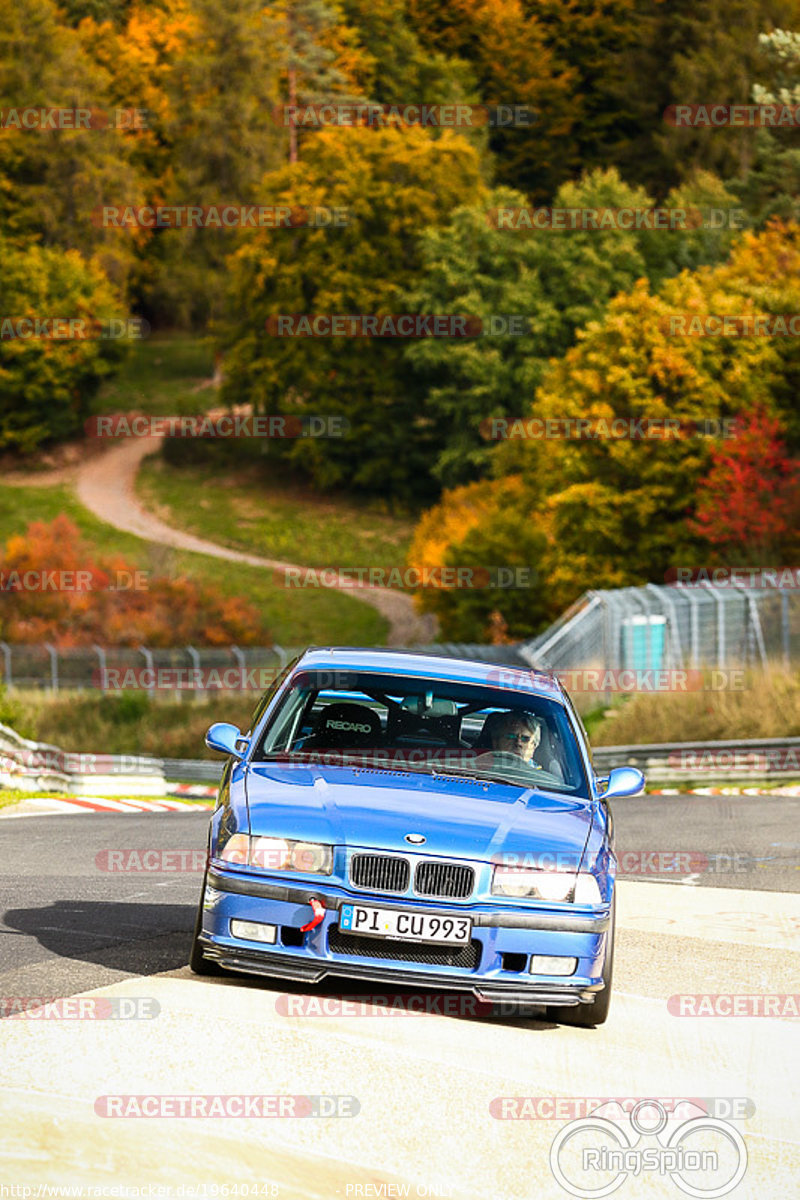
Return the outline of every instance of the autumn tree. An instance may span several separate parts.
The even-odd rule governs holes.
[[[232,644],[269,644],[270,638],[257,611],[249,603],[189,579],[155,576],[139,571],[120,555],[95,556],[72,521],[62,514],[50,522],[32,522],[24,533],[11,536],[0,554],[0,578],[3,592],[0,613],[0,636],[7,641],[25,643],[49,641],[60,647],[100,644],[161,647],[192,644],[200,646],[228,646]]]
[[[222,334],[227,351],[224,397],[229,403],[251,403],[258,413],[341,414],[349,421],[349,435],[340,439],[299,439],[270,446],[322,486],[345,484],[407,497],[427,488],[434,447],[417,380],[405,360],[403,339],[375,337],[279,337],[266,322],[279,314],[407,314],[406,291],[420,269],[419,233],[443,223],[458,205],[482,195],[479,157],[464,139],[447,130],[438,140],[413,125],[405,129],[323,129],[309,142],[301,160],[274,176],[274,200],[304,210],[323,208],[342,213],[343,224],[253,231],[236,255],[231,274],[231,317]]]
[[[689,523],[689,528],[713,548],[727,563],[752,565],[783,565],[780,555],[788,553],[788,560],[793,561],[798,549],[798,534],[800,530],[800,458],[788,456],[779,420],[762,409],[755,409],[740,417],[733,439],[712,446],[710,471],[698,484],[695,517]]]
[[[62,128],[28,129],[16,123],[11,115],[21,109],[90,109],[104,116],[113,106],[110,74],[87,53],[78,32],[62,24],[53,0],[33,0],[21,6],[12,0],[0,0],[0,110],[4,115],[0,136],[0,226],[7,237],[16,240],[37,240],[44,245],[79,251],[86,258],[97,255],[106,274],[118,288],[125,289],[133,258],[131,245],[97,220],[98,208],[111,195],[133,204],[141,202],[145,194],[139,172],[132,160],[136,134],[115,128],[113,115],[106,128]]]
[[[127,316],[119,296],[97,265],[85,262],[77,251],[65,251],[33,245],[23,250],[0,237],[0,290],[4,311],[0,315],[0,448],[31,452],[45,442],[71,437],[81,432],[93,397],[101,382],[117,368],[130,348],[130,341],[95,336],[104,331],[101,322]],[[87,337],[62,339],[69,327],[61,326],[57,337],[52,318],[81,320]],[[35,321],[46,322],[37,336]]]
[[[602,318],[590,322],[573,347],[548,370],[537,393],[535,417],[573,423],[573,434],[526,436],[525,423],[497,448],[492,465],[497,477],[475,485],[469,504],[489,512],[481,524],[483,538],[492,545],[492,505],[499,486],[517,481],[519,503],[514,505],[513,490],[503,492],[497,541],[512,512],[519,528],[543,533],[547,543],[538,558],[547,581],[547,599],[553,618],[588,587],[611,587],[663,581],[670,567],[696,561],[702,549],[697,527],[691,525],[699,485],[712,467],[713,435],[725,430],[719,422],[762,410],[781,422],[788,455],[797,459],[800,442],[795,398],[799,361],[796,337],[693,336],[687,323],[690,317],[778,315],[800,310],[800,230],[796,227],[743,236],[724,265],[679,274],[653,293],[644,280],[612,300]],[[446,494],[420,527],[421,531],[441,525],[449,531],[447,545],[437,545],[436,553],[456,559],[472,524],[459,522],[461,497],[458,491]],[[574,434],[577,419],[595,424],[595,436]],[[492,610],[487,606],[471,627],[477,638]],[[614,419],[629,423],[618,436],[608,432]],[[458,605],[459,600],[442,593],[439,606]],[[664,434],[668,420],[678,423],[676,434]]]
[[[536,408],[536,393],[550,359],[565,353],[579,329],[600,316],[613,296],[630,289],[639,278],[646,277],[655,285],[684,268],[724,260],[735,236],[727,222],[722,228],[704,228],[697,215],[736,203],[715,177],[699,176],[668,196],[666,205],[686,212],[685,228],[661,229],[607,227],[576,229],[537,227],[524,195],[499,188],[482,207],[458,209],[445,229],[427,230],[422,237],[422,276],[408,295],[412,310],[428,312],[466,312],[482,318],[488,328],[495,315],[521,314],[528,330],[523,336],[496,334],[466,341],[423,341],[409,346],[407,357],[426,385],[426,410],[441,447],[433,473],[448,488],[481,474],[491,457],[491,445],[481,434],[491,417],[517,417]],[[563,184],[552,201],[554,209],[615,217],[620,210],[647,213],[655,203],[644,189],[627,186],[615,169],[587,171],[578,182]]]
[[[624,50],[625,71],[621,87],[623,108],[630,116],[627,139],[619,145],[615,161],[627,178],[645,183],[659,197],[697,169],[713,172],[725,179],[743,178],[754,160],[755,130],[745,126],[713,127],[708,124],[679,128],[665,120],[665,113],[674,105],[749,104],[762,67],[759,32],[792,26],[800,12],[797,0],[709,0],[700,8],[689,0],[640,0],[635,13],[636,38]]]
[[[429,0],[408,0],[408,10],[416,29],[432,47],[451,58],[460,58],[471,66],[482,102],[489,106],[520,106],[530,111],[530,124],[494,125],[489,132],[489,146],[496,160],[496,182],[520,189],[541,202],[548,200],[559,185],[580,169],[581,164],[574,131],[580,117],[572,97],[573,72],[549,42],[545,28],[538,15],[521,0],[452,0],[446,6]]]

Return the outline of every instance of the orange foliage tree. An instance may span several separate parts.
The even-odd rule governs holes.
[[[215,589],[185,578],[155,577],[115,555],[99,561],[83,541],[76,526],[62,513],[51,522],[33,522],[24,533],[10,537],[0,558],[0,636],[9,642],[28,643],[47,641],[63,648],[101,643],[120,646],[145,644],[154,647],[193,644],[211,646],[237,644],[269,644],[271,640],[255,607],[239,597],[226,597]]]

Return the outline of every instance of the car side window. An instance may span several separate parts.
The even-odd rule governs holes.
[[[250,724],[250,732],[255,730],[265,711],[299,659],[296,655],[276,676],[258,702],[252,716]]]

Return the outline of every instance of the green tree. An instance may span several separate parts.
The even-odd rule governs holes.
[[[417,26],[409,12],[406,0],[340,0],[346,20],[357,31],[359,42],[371,59],[371,69],[364,79],[364,92],[376,103],[389,105],[426,102],[431,104],[478,100],[473,69],[464,60],[438,51],[432,41]]]
[[[97,266],[85,263],[77,252],[31,246],[23,250],[0,238],[0,294],[3,298],[3,312],[0,318],[0,448],[31,452],[45,442],[67,438],[81,432],[93,393],[126,354],[126,344],[115,340],[55,340],[44,337],[17,337],[19,320],[83,319],[88,322],[124,316],[117,294]]]
[[[581,117],[572,92],[574,72],[553,46],[538,12],[522,0],[452,0],[446,5],[428,0],[408,0],[408,9],[417,32],[427,45],[451,58],[459,58],[466,62],[474,75],[483,104],[527,107],[532,118],[529,124],[496,125],[489,129],[489,147],[495,157],[495,176],[497,183],[521,189],[540,202],[546,202],[564,180],[577,173],[581,166],[575,131]]]
[[[341,20],[341,11],[323,0],[279,0],[270,10],[278,24],[279,36],[283,46],[283,65],[286,78],[285,100],[290,107],[320,104],[337,95],[345,97],[347,93],[347,81],[344,75],[335,65],[336,52],[327,44],[337,20]],[[296,163],[298,155],[298,126],[290,122],[288,127],[289,163]]]
[[[708,473],[715,441],[701,432],[710,423],[763,411],[780,420],[787,453],[797,459],[800,436],[796,399],[800,361],[796,337],[691,336],[689,316],[782,314],[800,311],[800,226],[741,236],[726,264],[679,274],[653,293],[645,280],[612,300],[601,319],[588,323],[573,347],[550,367],[537,393],[535,415],[544,419],[601,422],[679,421],[680,436],[647,438],[634,423],[629,436],[612,436],[599,425],[596,437],[557,436],[521,438],[500,444],[494,457],[495,478],[445,493],[439,505],[423,517],[414,540],[411,562],[457,561],[468,534],[479,524],[484,547],[502,546],[510,520],[530,539],[533,531],[544,535],[546,547],[536,558],[546,583],[545,596],[552,620],[587,587],[610,587],[663,581],[669,567],[702,561],[703,544],[691,522],[701,481]],[[471,604],[473,637],[480,638],[494,606]],[[436,600],[440,610],[463,607],[458,597],[443,591]]]
[[[775,132],[764,128],[757,131],[752,166],[744,178],[732,181],[730,187],[749,211],[756,227],[762,227],[775,217],[784,221],[800,220],[800,134],[790,127],[782,127]],[[757,104],[778,104],[796,107],[800,102],[800,33],[777,29],[772,34],[760,34],[759,45],[762,53],[761,70],[765,83],[757,82],[753,87],[753,101]]]
[[[221,7],[215,0],[192,0],[191,20],[185,31],[182,52],[174,59],[163,83],[169,102],[154,131],[168,148],[168,162],[152,199],[163,205],[269,205],[273,201],[266,185],[269,173],[280,164],[287,135],[274,114],[279,99],[280,25],[259,0],[231,0]],[[159,229],[149,238],[139,286],[146,313],[153,323],[205,325],[219,310],[228,258],[238,245],[236,231],[208,228]]]
[[[409,307],[422,312],[461,312],[482,318],[486,327],[496,315],[523,315],[529,331],[522,336],[489,336],[461,341],[428,340],[410,345],[406,355],[426,387],[426,413],[439,448],[433,474],[448,488],[475,477],[487,468],[493,446],[481,433],[491,417],[518,417],[530,410],[549,360],[566,352],[578,329],[600,315],[613,295],[629,288],[647,272],[647,262],[635,233],[618,229],[584,230],[533,229],[524,219],[530,208],[522,194],[501,188],[490,196],[486,205],[458,209],[446,228],[426,231],[422,239],[423,276],[409,294]],[[614,170],[589,172],[578,184],[563,184],[555,197],[554,208],[582,209],[650,208],[651,202],[644,190],[628,187]]]
[[[759,31],[792,23],[793,16],[798,14],[798,0],[709,0],[700,8],[689,0],[639,0],[635,17],[637,37],[623,55],[622,108],[631,115],[626,142],[620,145],[616,161],[627,177],[643,182],[660,198],[672,187],[698,170],[711,171],[726,179],[742,178],[751,166],[754,154],[754,131],[745,126],[712,128],[707,126],[677,128],[664,121],[665,110],[674,105],[748,104],[761,59],[758,41]]]
[[[221,339],[227,350],[224,398],[232,403],[251,402],[259,413],[342,414],[350,423],[350,436],[337,440],[304,439],[272,446],[323,486],[344,484],[411,498],[428,487],[427,476],[434,451],[418,385],[404,357],[402,339],[360,338],[274,337],[266,331],[267,318],[280,314],[401,314],[409,311],[404,298],[420,270],[419,231],[444,223],[457,205],[475,201],[481,194],[479,155],[463,139],[446,130],[437,140],[418,128],[396,129],[324,129],[309,140],[302,159],[272,178],[274,200],[292,205],[343,210],[349,222],[339,227],[255,230],[237,252],[231,272],[231,308]]]
[[[86,257],[99,254],[105,271],[117,286],[124,288],[133,259],[132,246],[116,231],[103,228],[96,215],[100,205],[112,195],[134,205],[143,198],[142,180],[131,161],[135,137],[112,128],[26,129],[10,125],[8,116],[0,136],[0,226],[8,236],[17,240],[36,238],[46,245],[78,250]],[[58,10],[50,0],[31,0],[23,6],[11,0],[0,0],[0,111],[24,109],[88,109],[104,111],[110,108],[110,75],[87,55],[78,33],[61,23]]]

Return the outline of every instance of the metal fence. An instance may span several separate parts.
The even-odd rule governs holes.
[[[152,648],[141,646],[135,648],[103,647],[59,649],[51,644],[10,644],[0,641],[0,678],[6,688],[47,689],[51,691],[100,689],[111,692],[137,689],[150,694],[174,694],[189,698],[221,690],[263,691],[293,653],[280,646],[242,648],[235,646],[197,649],[191,646],[174,648]]]
[[[503,664],[569,670],[579,668],[660,668],[790,666],[800,660],[800,590],[771,583],[768,577],[748,585],[679,584],[588,591],[546,631],[530,641],[509,645],[480,645],[445,643],[415,648],[422,652]],[[280,647],[158,648],[90,648],[58,649],[50,644],[12,645],[0,641],[0,678],[6,687],[119,691],[137,688],[150,693],[173,693],[189,698],[223,690],[262,691],[296,651]]]
[[[656,585],[587,592],[552,626],[537,638],[514,648],[527,665],[562,670],[591,667],[648,669],[653,668],[723,668],[782,665],[788,668],[800,658],[800,590],[782,587],[756,577],[751,584],[706,584]]]

